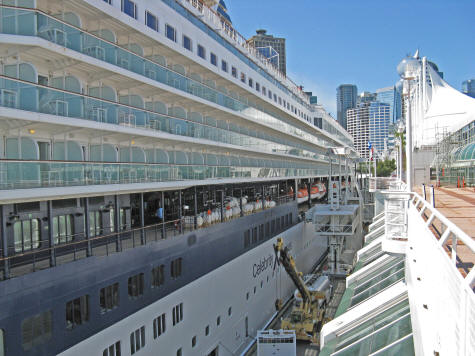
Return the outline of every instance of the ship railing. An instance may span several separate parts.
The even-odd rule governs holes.
[[[394,187],[401,184],[400,180],[396,178],[384,177],[370,177],[369,180],[369,190],[370,192],[374,192],[380,190],[386,190],[391,188],[391,186]]]
[[[28,9],[0,4],[0,17],[2,12],[7,11],[13,22],[23,20],[22,26],[18,23],[13,23],[7,27],[0,26],[0,33],[38,37],[83,54],[117,66],[174,88],[208,100],[244,115],[249,115],[260,122],[264,122],[274,126],[279,126],[280,130],[298,135],[312,141],[322,141],[322,145],[328,146],[328,142],[319,137],[317,127],[309,128],[315,135],[298,128],[287,118],[257,105],[252,106],[248,103],[236,99],[227,94],[172,69],[156,61],[151,57],[144,57],[124,47],[118,45],[54,17],[48,15],[37,9]],[[63,33],[59,42],[57,36],[52,36],[52,34]]]
[[[0,163],[0,190],[21,189],[48,187],[61,187],[93,185],[128,184],[175,181],[232,178],[254,178],[258,179],[282,177],[309,176],[321,176],[322,172],[316,168],[278,168],[249,166],[247,162],[244,166],[222,165],[208,165],[152,163],[132,162],[94,162],[49,160],[51,161],[3,159]]]
[[[242,217],[244,213],[227,219],[220,219],[211,223],[206,223],[201,226],[197,226],[195,216],[186,215],[179,219],[174,219],[141,227],[132,227],[128,225],[121,225],[119,231],[112,226],[92,227],[89,234],[83,232],[69,235],[65,234],[54,236],[52,242],[47,238],[41,238],[41,234],[27,240],[26,237],[4,250],[0,247],[0,280],[16,277],[44,269],[90,257],[107,256],[154,242],[159,242],[163,240],[172,238],[218,224]],[[275,206],[283,205],[295,200],[292,194],[277,197],[271,196],[267,197],[276,203]],[[254,210],[253,214],[272,208],[267,206],[265,209]],[[14,225],[16,219],[8,223]]]
[[[475,256],[475,241],[417,193],[411,193],[407,217],[408,223],[408,239],[406,251],[406,276],[411,304],[411,317],[414,331],[414,343],[417,354],[466,355],[473,355],[475,351],[475,345],[472,338],[475,333],[475,270],[474,266]]]
[[[315,225],[315,231],[320,234],[337,235],[341,234],[342,235],[352,234],[353,230],[353,224],[333,224],[327,223],[323,224],[317,223]]]

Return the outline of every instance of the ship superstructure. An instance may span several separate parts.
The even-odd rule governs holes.
[[[352,146],[351,136],[328,116],[317,115],[306,94],[247,43],[223,16],[213,10],[214,3],[195,1],[61,0],[17,0],[0,3],[0,126],[1,134],[0,185],[1,251],[0,274],[0,355],[102,354],[109,356],[136,354],[193,355],[227,355],[243,348],[273,313],[271,300],[281,299],[293,292],[290,279],[269,265],[277,234],[292,245],[299,269],[307,273],[326,250],[326,241],[321,241],[298,218],[298,204],[325,197],[318,192],[333,172],[347,170],[347,161],[332,159],[328,148]],[[308,190],[307,199],[298,200],[297,192]]]

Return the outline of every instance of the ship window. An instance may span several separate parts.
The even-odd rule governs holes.
[[[287,214],[289,215],[289,221],[291,225],[293,221],[292,220],[292,213]]]
[[[182,348],[179,348],[177,351],[176,356],[182,356]]]
[[[166,328],[166,317],[165,312],[158,317],[154,319],[153,324],[153,331],[154,339],[158,338],[161,335],[165,332]]]
[[[257,243],[258,235],[257,227],[254,227],[252,231],[252,242],[253,244]]]
[[[140,274],[135,275],[128,278],[128,295],[133,299],[143,295],[144,291],[144,273],[140,273]]]
[[[262,90],[263,95],[266,95],[266,86],[265,88],[263,85]]]
[[[253,290],[254,292],[254,294],[256,294],[257,289],[255,285]]]
[[[276,232],[280,231],[281,228],[280,223],[280,218],[277,217],[275,220],[276,220]]]
[[[212,53],[210,53],[210,60],[211,64],[212,64],[216,66],[217,66],[217,58],[216,54]]]
[[[261,242],[264,238],[264,224],[261,224],[259,227],[259,239]]]
[[[30,250],[34,248],[38,248],[40,244],[40,238],[39,219],[30,219],[32,220],[27,220],[15,222],[13,227],[14,229],[14,246],[15,252],[22,252]]]
[[[192,344],[191,342],[193,348],[194,347],[195,347],[197,343],[197,336],[193,336],[192,339]]]
[[[101,289],[100,290],[100,301],[101,313],[105,313],[119,306],[119,286],[118,282],[108,286]]]
[[[246,295],[246,300],[249,300],[249,292],[247,292]]]
[[[67,329],[71,329],[78,325],[83,324],[89,320],[89,295],[85,295],[80,297],[66,303],[66,324]]]
[[[205,328],[205,336],[209,335],[209,331],[210,331],[209,325],[208,324]]]
[[[102,227],[102,223],[101,214],[99,211],[92,211],[90,212],[89,213],[89,223],[90,237],[92,237],[97,236],[101,234]]]
[[[256,81],[255,87],[256,91],[258,91],[259,93],[260,89],[260,84],[257,82]]]
[[[166,24],[165,27],[165,33],[167,38],[175,42],[176,42],[176,31],[174,27],[173,27],[168,24]]]
[[[159,30],[159,23],[157,17],[148,11],[145,12],[145,17],[146,25],[150,28],[158,32]]]
[[[137,6],[133,1],[129,0],[122,0],[121,6],[122,12],[123,12],[132,17],[135,19],[137,19]]]
[[[236,67],[232,66],[232,76],[236,78],[237,78],[237,71]]]
[[[145,326],[140,327],[142,328],[136,330],[130,334],[130,346],[132,356],[136,352],[138,351],[145,346]]]
[[[188,36],[184,35],[183,36],[183,47],[188,50],[191,51],[192,51],[192,43],[191,39]]]
[[[245,83],[246,79],[246,75],[243,73],[241,73],[241,82]]]
[[[220,326],[221,322],[221,320],[220,316],[218,316],[216,322],[217,326]]]
[[[173,326],[174,326],[183,320],[183,303],[180,303],[173,308],[172,312]]]
[[[282,105],[282,101],[281,97],[278,97],[279,106],[280,105]]]
[[[204,47],[200,45],[198,45],[197,48],[198,56],[204,59],[206,59],[206,52]]]
[[[174,280],[182,275],[182,259],[181,257],[171,261],[171,276]]]
[[[246,230],[244,233],[244,248],[248,248],[250,245],[250,230]]]
[[[232,314],[232,307],[229,307],[228,310],[228,316],[231,316]]]
[[[272,98],[272,94],[271,90],[268,90],[268,96],[271,100]]]
[[[285,226],[288,226],[289,224],[289,218],[288,214],[286,215],[285,216]]]
[[[25,351],[30,350],[30,349],[51,339],[52,333],[52,318],[51,311],[47,311],[42,313],[41,313],[23,320],[21,325],[22,341],[22,346]],[[3,330],[1,333],[3,339]]]
[[[274,234],[276,232],[275,229],[275,220],[272,220],[271,223],[271,234]]]
[[[285,220],[284,216],[281,216],[280,221],[281,228],[284,229],[285,225],[284,224],[284,218]]]
[[[263,287],[263,281],[261,279],[260,286],[262,289]]]
[[[221,63],[222,70],[225,72],[228,72],[228,65],[226,61],[222,60]]]
[[[163,284],[164,284],[165,279],[164,270],[164,266],[163,264],[161,265],[156,267],[152,269],[152,284],[151,282],[152,287],[158,287]]]
[[[248,80],[248,85],[251,87],[253,87],[253,80],[254,79],[250,78]]]
[[[274,103],[275,102],[277,102],[277,98],[276,94],[273,94]]]
[[[105,2],[111,5],[112,4],[112,0],[102,0]]]
[[[117,341],[117,342],[111,345],[103,351],[103,356],[121,356],[121,345],[120,341]]]
[[[270,222],[266,222],[265,229],[265,234],[267,238],[270,237]]]
[[[65,215],[57,216],[53,217],[53,231],[54,243],[55,245],[73,241],[73,222],[74,220],[73,215],[69,214],[70,215]]]

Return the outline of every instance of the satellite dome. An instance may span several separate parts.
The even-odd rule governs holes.
[[[419,70],[420,66],[420,62],[416,58],[410,57],[409,56],[405,58],[398,64],[397,68],[397,72],[401,78],[410,77],[414,77],[415,75]]]

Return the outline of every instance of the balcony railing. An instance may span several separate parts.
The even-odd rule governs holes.
[[[229,178],[265,178],[307,176],[316,176],[323,173],[316,169],[248,167],[229,166],[196,165],[131,163],[60,161],[33,161],[11,160],[0,160],[0,190],[11,189],[92,185],[124,184],[174,181],[185,180],[195,180]]]
[[[57,89],[3,76],[0,75],[0,106],[67,117],[78,118],[93,121],[130,127],[148,129],[184,136],[207,139],[214,141],[262,150],[271,153],[278,152],[295,156],[317,159],[326,161],[327,159],[324,155],[306,150],[301,147],[283,144],[283,140],[266,134],[264,139],[239,132],[248,132],[248,129],[233,124],[225,123],[226,128],[220,128],[190,120],[162,114],[152,111],[68,91]]]
[[[21,9],[0,4],[0,33],[28,36],[36,36],[48,41],[130,71],[155,81],[196,96],[242,114],[276,129],[296,136],[323,147],[327,147],[332,144],[327,140],[305,131],[296,127],[287,119],[277,114],[260,107],[253,107],[198,81],[170,69],[154,61],[152,55],[150,58],[141,56],[123,47],[117,45],[53,17],[46,15],[38,10]],[[8,16],[9,22],[5,20]]]

